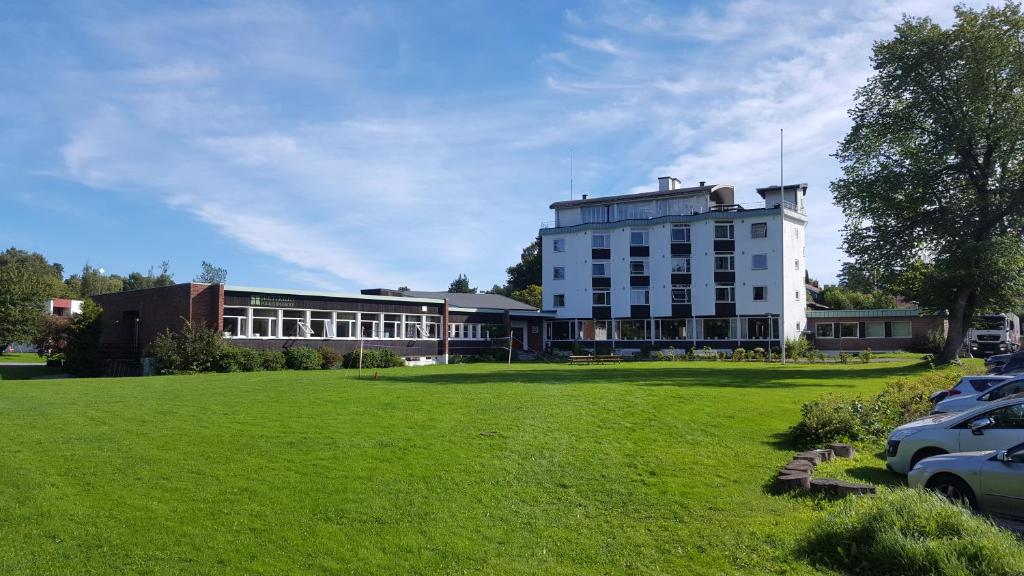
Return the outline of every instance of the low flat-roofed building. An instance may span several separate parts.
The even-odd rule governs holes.
[[[937,332],[945,336],[948,330],[948,321],[944,314],[926,314],[918,308],[899,308],[893,309],[843,310],[810,310],[806,311],[809,337],[817,349],[824,351],[860,351],[869,348],[873,351],[890,351],[907,350],[914,343],[927,339],[930,333]]]

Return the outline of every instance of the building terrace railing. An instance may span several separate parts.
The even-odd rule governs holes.
[[[624,221],[631,221],[657,218],[667,216],[687,216],[708,213],[741,212],[755,210],[772,209],[781,207],[789,211],[806,214],[804,209],[793,203],[786,201],[767,206],[765,202],[760,202],[737,204],[717,204],[704,209],[693,210],[687,213],[671,214],[664,214],[649,210],[635,211],[628,216],[599,222],[583,222],[571,225],[595,224]],[[540,223],[540,229],[556,228],[563,226],[556,220],[547,220]]]

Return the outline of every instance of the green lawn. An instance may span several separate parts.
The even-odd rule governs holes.
[[[29,353],[13,352],[9,352],[0,355],[0,364],[7,363],[36,363],[45,364],[47,359],[33,352]]]
[[[793,453],[783,434],[798,418],[800,404],[824,392],[875,393],[887,378],[924,369],[909,362],[790,366],[699,362],[691,363],[630,363],[619,366],[467,365],[384,370],[379,381],[356,380],[352,371],[258,373],[146,378],[0,381],[0,574],[367,574],[816,573],[794,550],[800,536],[827,503],[812,498],[768,495],[764,487]]]

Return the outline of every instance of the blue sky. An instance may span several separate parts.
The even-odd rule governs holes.
[[[504,280],[504,271],[550,216],[549,203],[569,198],[569,149],[573,150],[575,192],[602,195],[652,189],[660,175],[736,185],[738,202],[754,202],[754,187],[778,182],[778,129],[786,130],[786,181],[809,183],[808,267],[813,276],[832,282],[839,267],[841,214],[832,204],[828,184],[839,172],[831,154],[847,129],[852,93],[868,77],[871,42],[889,36],[903,12],[950,22],[953,1],[784,2],[749,0],[734,2],[454,2],[370,3],[276,2],[10,2],[0,23],[0,180],[0,244],[39,251],[73,271],[87,262],[124,275],[169,260],[177,281],[190,281],[204,259],[229,269],[229,284],[343,290],[382,286],[441,290],[460,272],[483,289]]]

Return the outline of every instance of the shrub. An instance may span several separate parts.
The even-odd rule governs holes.
[[[105,369],[105,361],[100,347],[101,321],[102,309],[90,299],[86,299],[83,304],[81,313],[73,318],[67,330],[67,340],[64,346],[64,354],[65,368],[69,373],[83,377],[104,375]]]
[[[795,360],[805,355],[807,350],[810,348],[810,342],[804,338],[800,337],[793,339],[786,339],[785,344],[788,356]]]
[[[937,354],[941,352],[945,345],[946,338],[942,331],[937,329],[928,332],[925,336],[919,336],[913,339],[907,349],[907,351],[918,353],[933,354]]]
[[[286,357],[283,351],[277,350],[264,350],[259,352],[261,365],[264,370],[271,371],[276,371],[283,370],[286,366]]]
[[[746,358],[746,353],[745,348],[739,347],[734,350],[732,357],[732,361],[744,361]]]
[[[988,520],[977,516],[931,492],[905,489],[888,490],[883,489],[876,498],[848,498],[838,502],[811,530],[801,552],[815,563],[849,574],[950,575],[982,574],[986,576],[1020,575],[1024,564],[1024,549],[1010,532],[999,529]]]
[[[867,348],[859,354],[858,357],[863,363],[868,363],[873,359],[874,355],[870,348]]]
[[[696,347],[692,347],[687,351],[686,355],[686,359],[691,361],[696,359]]]
[[[752,359],[760,361],[765,359],[765,349],[761,347],[755,347],[752,351]]]
[[[238,367],[240,371],[249,372],[259,371],[264,369],[263,360],[263,354],[259,351],[254,349],[242,347],[237,347],[238,353]]]
[[[227,344],[219,332],[207,326],[186,321],[182,329],[177,332],[166,330],[157,337],[148,349],[148,354],[154,358],[155,367],[159,374],[193,373],[208,372],[218,369],[218,360]]]
[[[880,393],[868,402],[859,397],[845,399],[832,395],[826,395],[801,407],[801,419],[792,430],[794,438],[802,445],[817,445],[839,441],[857,441],[882,438],[899,425],[926,416],[933,407],[928,399],[934,391],[951,387],[962,375],[958,368],[939,371],[932,371],[913,378],[897,378],[889,381]]]
[[[843,364],[848,364],[850,360],[851,356],[851,354],[847,352],[844,351],[839,354],[838,359],[839,357],[839,362]]]
[[[403,358],[393,351],[385,349],[371,349],[362,351],[362,368],[385,368],[403,366],[405,363]],[[358,368],[360,351],[356,350],[346,353],[341,364],[346,368]],[[463,358],[463,362],[469,359]]]
[[[327,346],[321,346],[316,350],[320,358],[320,367],[323,369],[330,369],[338,367],[341,363],[342,359],[341,353]]]
[[[296,370],[316,370],[321,368],[321,358],[317,351],[311,348],[298,346],[289,348],[284,351],[286,368]]]
[[[241,364],[242,348],[228,344],[224,344],[217,352],[214,368],[218,372],[236,372],[241,371]]]

